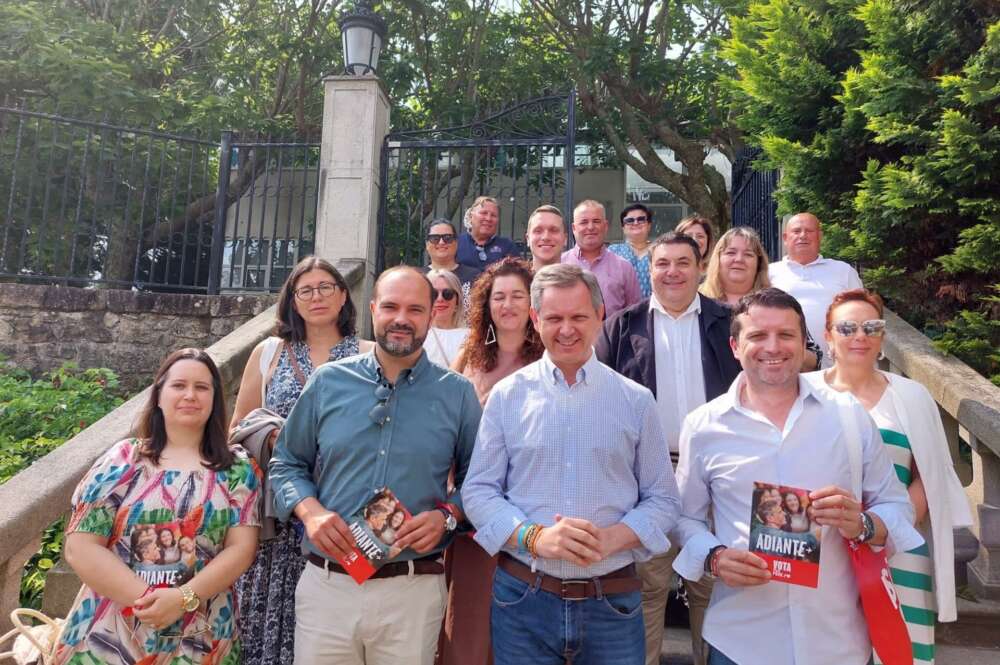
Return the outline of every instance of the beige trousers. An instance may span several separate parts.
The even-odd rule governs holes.
[[[310,563],[305,568],[296,589],[295,665],[432,665],[445,607],[446,590],[444,575],[417,575],[368,580],[360,586],[348,575],[328,572]]]
[[[672,564],[679,551],[679,547],[673,546],[667,553],[653,557],[648,561],[637,564],[638,573],[642,581],[642,604],[646,644],[646,665],[659,665],[664,634],[665,611],[669,592],[674,575]],[[712,588],[712,579],[706,575],[698,582],[684,581],[688,601],[694,665],[705,665],[707,654],[704,649],[701,635],[706,610],[710,599]]]

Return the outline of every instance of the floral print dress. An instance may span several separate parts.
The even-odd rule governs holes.
[[[147,582],[179,582],[198,572],[221,551],[229,527],[259,526],[258,501],[260,471],[244,449],[234,445],[235,461],[228,469],[184,471],[159,468],[137,454],[142,442],[131,438],[115,444],[91,469],[74,492],[72,513],[66,532],[94,533],[108,539],[107,547]],[[160,631],[143,624],[121,605],[83,586],[78,594],[61,635],[55,662],[61,664],[133,664],[138,665],[237,664],[241,661],[232,591],[227,591],[203,600],[200,608]]]

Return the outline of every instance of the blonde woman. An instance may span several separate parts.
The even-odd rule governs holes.
[[[465,324],[465,316],[461,282],[452,271],[431,269],[426,275],[432,285],[432,323],[424,342],[424,348],[430,361],[447,369],[454,361],[469,332]]]
[[[700,289],[702,294],[717,300],[734,308],[743,296],[770,286],[768,271],[769,262],[761,240],[755,231],[748,227],[734,227],[723,234],[714,248],[709,259],[705,280]]]
[[[500,211],[498,199],[487,196],[481,196],[476,198],[464,215],[464,224],[467,230],[458,237],[457,263],[475,268],[481,271],[490,265],[508,256],[518,256],[518,251],[512,240],[498,234]]]

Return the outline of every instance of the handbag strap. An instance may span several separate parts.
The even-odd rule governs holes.
[[[58,637],[62,627],[54,620],[41,612],[28,608],[19,608],[12,611],[10,615],[11,623],[15,626],[15,630],[23,635],[38,651],[43,663],[47,665],[52,662],[58,643]],[[22,619],[22,615],[41,621],[54,631],[56,639],[52,639],[52,645],[47,652],[25,624]],[[7,640],[9,633],[2,638]]]
[[[290,345],[286,342],[284,342],[284,346],[289,358],[290,363],[294,373],[301,385],[306,386],[307,378],[300,366]]]

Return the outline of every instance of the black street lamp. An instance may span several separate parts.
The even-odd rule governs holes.
[[[340,23],[344,54],[345,72],[350,75],[360,76],[368,74],[376,74],[379,55],[386,32],[386,22],[372,9],[370,0],[358,0],[354,7],[341,15]]]

